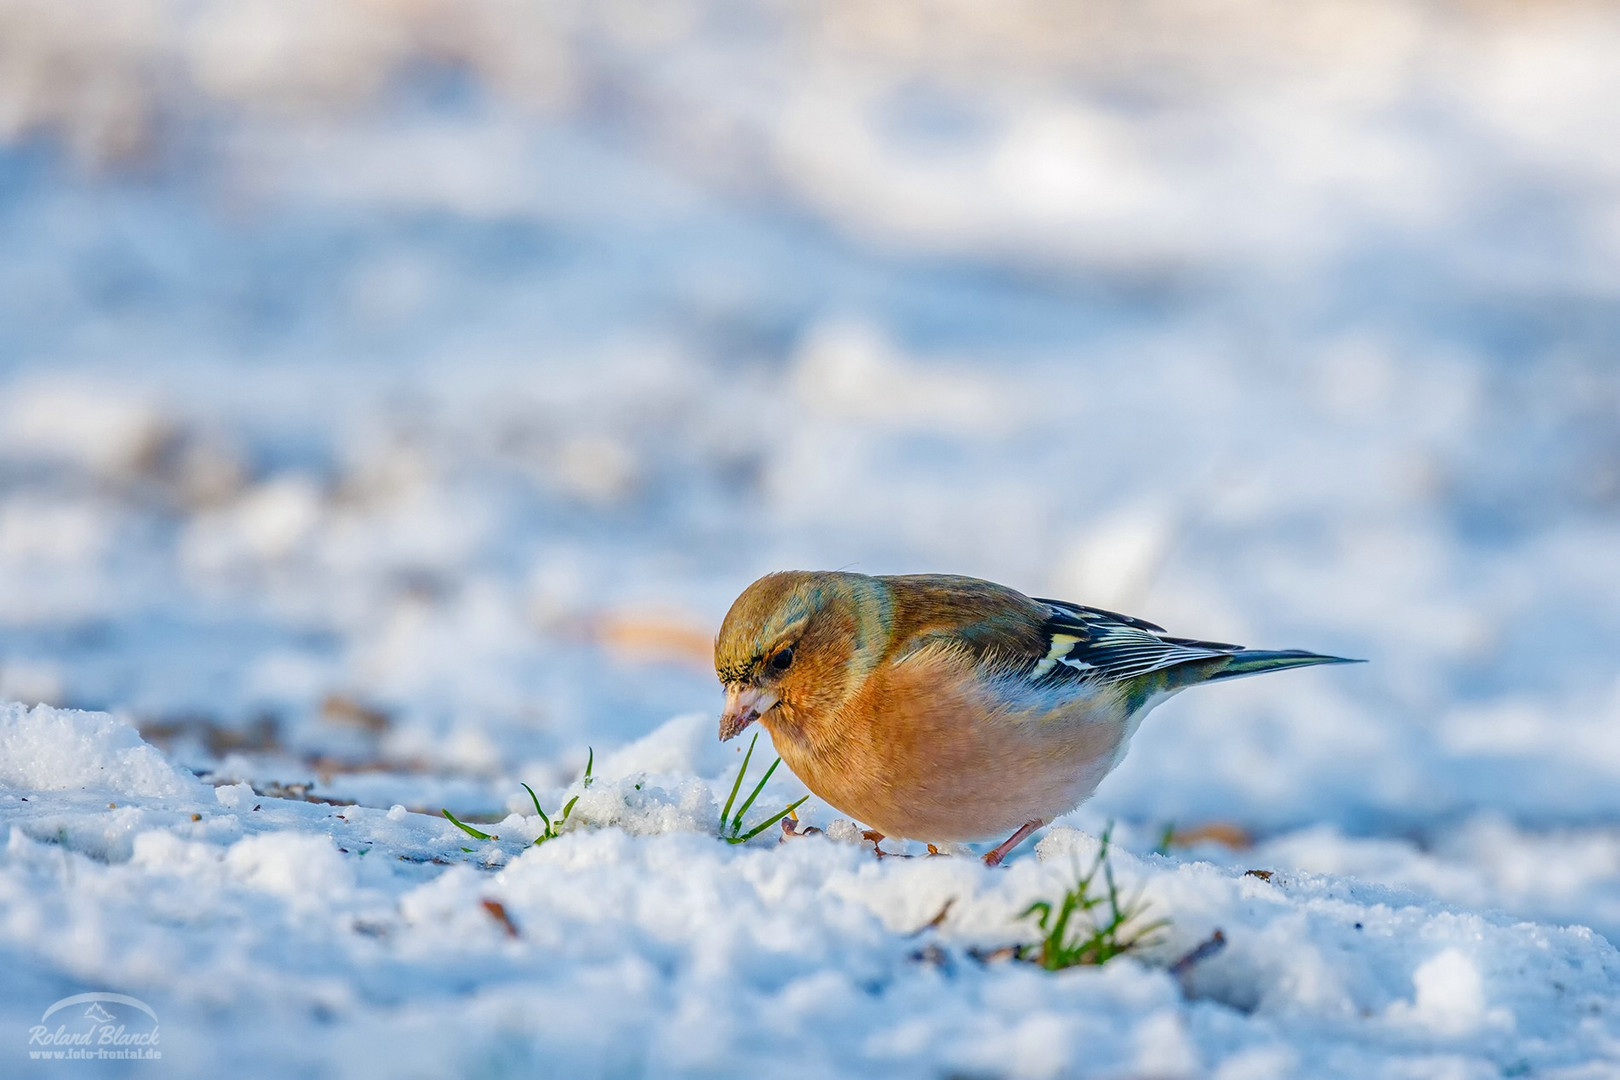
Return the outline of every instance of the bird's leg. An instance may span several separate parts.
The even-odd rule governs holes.
[[[1027,822],[1016,831],[1006,840],[984,856],[983,860],[986,866],[994,867],[1000,865],[1004,858],[1025,839],[1036,830],[1043,826],[1044,822],[1038,819]]]
[[[911,857],[902,853],[883,852],[880,845],[885,835],[875,830],[862,830],[862,837],[873,843],[875,855],[880,859],[886,857]]]

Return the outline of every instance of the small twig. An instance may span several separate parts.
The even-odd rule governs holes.
[[[946,900],[938,912],[927,922],[910,933],[908,936],[915,937],[920,935],[931,929],[936,929],[943,925],[952,907],[956,901],[956,897],[951,897]]]
[[[1226,938],[1222,930],[1217,928],[1212,935],[1170,966],[1169,973],[1179,980],[1185,977],[1195,966],[1222,951],[1226,944]]]
[[[520,937],[520,932],[501,902],[491,898],[485,898],[480,901],[482,906],[486,911],[505,931],[510,938],[516,939]]]

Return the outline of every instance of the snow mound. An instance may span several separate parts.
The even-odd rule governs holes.
[[[668,720],[640,738],[601,757],[599,773],[609,776],[627,775],[634,772],[659,773],[692,772],[700,776],[716,776],[735,765],[732,754],[715,737],[717,718],[715,713],[688,713]]]
[[[0,706],[0,785],[27,790],[87,789],[129,796],[162,797],[196,793],[203,785],[168,761],[160,751],[145,742],[130,724],[109,714],[12,703]]]
[[[637,836],[675,832],[705,832],[714,830],[719,810],[709,786],[696,778],[677,779],[672,789],[650,783],[645,774],[634,774],[618,780],[598,780],[580,794],[570,820],[570,827],[617,826]]]

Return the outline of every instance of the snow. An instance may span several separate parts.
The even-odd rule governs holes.
[[[1620,375],[1617,370],[1620,17],[1599,6],[1285,2],[1000,5],[562,5],[0,0],[0,749],[0,1072],[68,1070],[27,1060],[26,1032],[56,1000],[98,990],[137,996],[161,1018],[165,1075],[1322,1077],[1620,1077]],[[1096,798],[993,872],[962,856],[875,859],[853,824],[812,798],[799,813],[823,834],[728,845],[714,835],[743,748],[715,740],[714,627],[747,581],[784,566],[961,572],[1141,615],[1190,636],[1366,657],[1369,665],[1275,675],[1181,695],[1151,715]],[[1035,933],[1019,913],[1070,884],[1110,821],[1120,883],[1169,927],[1139,955],[1059,974],[990,955]],[[749,816],[773,813],[805,791],[781,768]],[[550,815],[578,797],[560,835],[547,841],[524,782]],[[1219,930],[1226,945],[1176,974],[1170,969]],[[440,815],[443,808],[499,839],[476,841]],[[146,1064],[106,1060],[84,1069],[128,1076]]]
[[[1018,912],[1063,888],[1097,849],[1094,835],[1059,826],[1003,872],[962,857],[874,860],[864,846],[814,837],[731,848],[712,836],[714,778],[688,777],[679,795],[630,782],[594,784],[578,805],[609,809],[537,847],[526,843],[539,823],[515,817],[499,824],[501,861],[459,850],[468,838],[432,815],[271,799],[146,799],[131,851],[108,855],[33,828],[55,810],[5,794],[12,833],[2,859],[8,952],[25,988],[97,979],[140,988],[165,1020],[165,1067],[199,1075],[251,1054],[255,1071],[428,1074],[510,1066],[589,1076],[648,1071],[662,1075],[749,1074],[789,1060],[809,1075],[973,1073],[1037,1077],[1071,1074],[1240,1075],[1286,1062],[1313,1075],[1494,1075],[1507,1068],[1554,1076],[1611,1059],[1620,1031],[1614,1000],[1620,954],[1592,931],[1458,909],[1415,892],[1307,871],[1279,871],[1267,881],[1233,867],[1156,855],[1115,855],[1121,886],[1173,921],[1142,959],[1051,975],[1025,964],[976,960],[971,952],[1029,939]],[[1165,969],[1219,927],[1228,946],[1178,978]],[[14,991],[6,1007],[20,1023],[33,1003]],[[220,1012],[251,1022],[220,1035]],[[488,913],[495,900],[518,935]]]
[[[128,722],[106,714],[56,709],[42,704],[31,708],[13,702],[0,708],[0,783],[27,791],[79,791],[153,797],[193,795],[202,787],[192,774],[173,765],[162,753],[146,743]]]

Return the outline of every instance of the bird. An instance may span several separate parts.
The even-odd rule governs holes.
[[[873,576],[847,571],[780,571],[760,577],[737,596],[715,639],[714,666],[725,693],[718,737],[730,741],[756,721],[767,730],[780,757],[813,793],[841,813],[865,824],[879,854],[884,837],[957,844],[1007,837],[982,858],[995,867],[1030,834],[1082,803],[1121,759],[1148,710],[1188,686],[1298,667],[1361,661],[1298,650],[1263,650],[1172,636],[1151,622],[1099,608],[1030,596],[991,581],[948,574]]]

